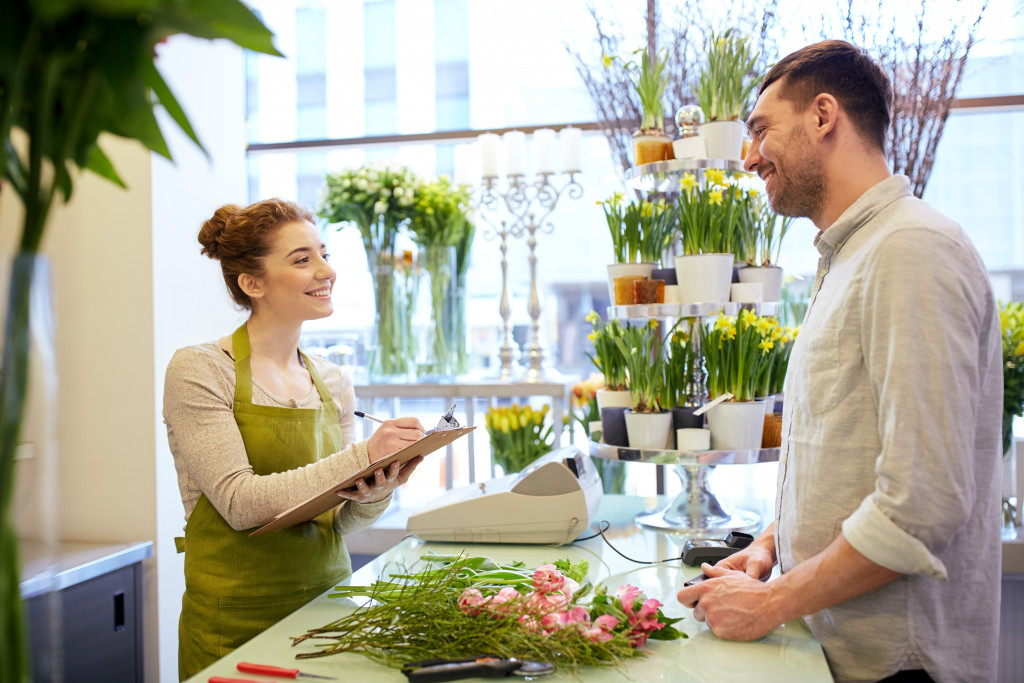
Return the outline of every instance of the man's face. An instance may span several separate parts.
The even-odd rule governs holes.
[[[797,110],[792,102],[780,97],[781,80],[768,87],[760,96],[747,122],[752,142],[744,161],[744,168],[759,175],[764,181],[772,209],[781,215],[814,218],[821,212],[825,195],[825,177],[823,165],[808,129],[811,119],[809,112]]]

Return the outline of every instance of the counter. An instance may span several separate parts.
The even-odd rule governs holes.
[[[532,567],[560,558],[585,559],[590,563],[589,579],[614,589],[626,582],[637,586],[664,604],[663,611],[671,617],[684,616],[684,620],[676,624],[690,638],[667,642],[649,641],[645,648],[651,655],[631,661],[622,669],[583,669],[580,676],[588,682],[657,680],[677,683],[726,680],[755,680],[763,682],[832,681],[821,647],[800,621],[787,623],[757,642],[739,643],[720,640],[674,599],[676,591],[686,579],[699,573],[698,569],[682,565],[679,561],[650,565],[636,564],[620,556],[600,537],[560,547],[517,545],[427,543],[409,536],[357,572],[346,583],[367,586],[379,576],[411,563],[431,548],[440,553],[466,552],[472,555],[487,555],[500,562],[522,560]],[[324,594],[190,679],[188,683],[206,683],[211,676],[240,677],[235,664],[246,661],[300,668],[303,672],[369,683],[406,681],[400,670],[384,667],[361,655],[345,654],[295,661],[295,653],[316,651],[309,641],[293,648],[289,637],[304,634],[308,629],[323,626],[352,608]],[[649,506],[649,501],[639,497],[611,495],[603,498],[598,517],[613,523],[605,535],[617,550],[634,559],[648,561],[679,557],[685,538],[640,528],[631,522],[634,515]],[[559,671],[544,680],[557,681],[576,680],[569,671]]]

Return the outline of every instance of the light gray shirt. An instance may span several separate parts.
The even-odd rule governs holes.
[[[998,316],[985,266],[962,229],[911,194],[906,177],[894,175],[870,189],[815,240],[821,256],[808,312],[792,353],[786,384],[775,528],[778,557],[783,573],[825,549],[840,533],[866,558],[906,576],[880,589],[804,618],[822,645],[837,681],[876,681],[900,670],[923,669],[937,681],[990,681],[995,679],[1001,574],[1000,511],[1002,372]]]
[[[171,360],[166,373],[163,412],[186,519],[203,493],[233,529],[244,530],[267,523],[276,515],[313,496],[370,464],[365,441],[354,442],[354,390],[351,380],[338,367],[319,357],[309,355],[337,406],[345,449],[304,467],[264,476],[256,475],[249,461],[233,412],[235,381],[235,361],[215,342],[178,349]],[[367,527],[382,514],[392,500],[389,496],[378,503],[360,504],[340,499],[334,522],[335,529],[342,535]],[[254,404],[295,408],[319,408],[322,402],[315,386],[301,399],[276,397],[254,378],[252,400]]]

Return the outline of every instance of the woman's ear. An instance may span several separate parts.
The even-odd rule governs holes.
[[[264,295],[265,291],[262,286],[261,279],[245,273],[238,275],[237,281],[240,288],[250,299],[260,298]]]

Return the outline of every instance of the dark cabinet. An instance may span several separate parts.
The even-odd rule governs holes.
[[[33,683],[127,683],[143,681],[143,630],[141,584],[141,564],[135,563],[68,586],[58,591],[33,596],[26,602],[30,629]]]

